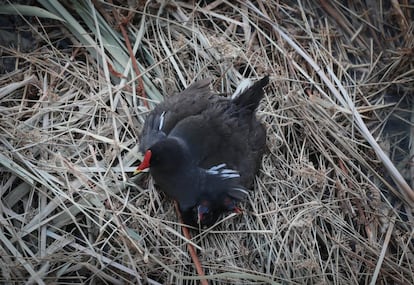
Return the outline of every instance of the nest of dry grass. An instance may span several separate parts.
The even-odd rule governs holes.
[[[188,242],[194,245],[210,284],[414,284],[413,156],[413,25],[414,9],[404,1],[318,1],[243,1],[233,4],[226,1],[202,1],[198,4],[162,1],[129,1],[132,6],[82,2],[66,6],[42,0],[33,16],[19,6],[2,6],[0,11],[16,14],[4,18],[10,28],[2,31],[0,91],[0,181],[1,185],[0,280],[4,283],[175,284],[200,284],[187,248]],[[154,189],[152,183],[140,178],[130,178],[139,158],[137,137],[148,109],[143,102],[148,101],[150,106],[198,79],[212,77],[212,88],[219,92],[232,93],[242,78],[257,78],[270,73],[271,83],[258,113],[268,130],[268,150],[249,200],[243,203],[244,214],[225,216],[217,226],[200,233],[194,232],[191,242],[183,237],[172,202]],[[123,25],[138,63],[139,75],[133,67],[119,24],[129,16]]]

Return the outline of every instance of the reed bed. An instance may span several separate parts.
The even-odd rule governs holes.
[[[206,278],[210,284],[414,284],[413,156],[414,6],[407,1],[204,1],[194,2],[162,1],[128,1],[128,7],[118,1],[39,1],[27,6],[4,4],[0,9],[6,22],[0,41],[0,208],[1,214],[0,247],[0,279],[2,284],[200,284],[200,279]],[[141,157],[138,136],[147,113],[158,102],[200,79],[211,78],[211,88],[219,93],[230,95],[244,78],[257,79],[270,74],[271,81],[258,113],[267,130],[267,151],[249,198],[241,203],[242,214],[227,214],[213,227],[201,232],[193,231],[191,240],[185,239],[172,200],[156,190],[151,179],[144,175],[131,177]],[[189,243],[194,246],[206,275],[198,277],[187,249]],[[131,63],[131,51],[137,66]],[[130,40],[130,51],[125,36]]]

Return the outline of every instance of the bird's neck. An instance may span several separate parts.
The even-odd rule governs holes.
[[[182,163],[168,173],[164,171],[158,171],[155,167],[154,169],[150,169],[151,175],[155,181],[162,191],[172,198],[178,201],[180,205],[186,207],[193,206],[196,202],[197,195],[194,195],[194,191],[198,191],[200,186],[203,179],[202,175],[200,173],[199,168],[191,163]]]

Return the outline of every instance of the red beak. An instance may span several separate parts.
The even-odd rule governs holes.
[[[144,156],[144,158],[140,165],[137,168],[134,172],[133,175],[135,175],[150,167],[150,161],[152,153],[151,150],[147,150]]]

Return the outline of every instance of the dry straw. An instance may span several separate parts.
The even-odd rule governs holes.
[[[91,284],[200,284],[200,279],[187,250],[187,243],[194,245],[209,284],[414,284],[413,149],[413,8],[407,1],[201,1],[194,3],[167,1],[129,1],[131,6],[121,6],[116,2],[80,1],[65,5],[53,1],[39,0],[39,7],[9,5],[0,7],[0,13],[16,15],[6,17],[13,32],[6,29],[1,41],[0,110],[0,203],[1,219],[0,242],[0,281],[5,284],[24,282],[43,284],[84,283]],[[150,109],[164,97],[184,88],[197,79],[212,77],[212,88],[218,92],[231,94],[243,78],[257,78],[270,73],[271,83],[258,113],[267,128],[269,148],[249,199],[242,203],[243,214],[226,216],[214,227],[199,233],[194,231],[191,241],[184,237],[171,200],[155,190],[153,183],[142,176],[130,178],[140,158],[137,138],[148,109],[143,102],[147,100]],[[131,51],[127,50],[120,24],[131,40]],[[131,64],[130,52],[135,53],[136,67]]]

